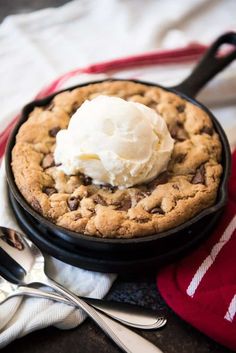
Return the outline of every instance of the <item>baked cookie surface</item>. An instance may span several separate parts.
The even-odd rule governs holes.
[[[211,120],[205,111],[176,95],[158,87],[127,81],[104,81],[57,94],[53,99],[50,104],[44,107],[36,107],[30,114],[26,122],[20,127],[12,153],[12,168],[16,183],[20,191],[29,204],[39,213],[58,225],[71,230],[93,236],[112,238],[130,238],[154,234],[174,227],[190,219],[204,209],[214,204],[216,197],[222,171],[222,167],[220,163],[221,155],[221,143],[218,135],[213,128]],[[64,129],[68,126],[70,118],[86,99],[91,99],[100,94],[120,97],[128,101],[139,102],[157,111],[166,122],[171,135],[175,140],[174,149],[166,171],[149,183],[136,186],[121,190],[109,185],[94,185],[91,179],[84,175],[65,175],[55,163],[53,156],[57,133],[60,129]]]

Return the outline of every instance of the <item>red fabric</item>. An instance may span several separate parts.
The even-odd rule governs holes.
[[[79,68],[71,71],[61,76],[54,81],[48,86],[38,93],[37,98],[39,99],[56,91],[60,88],[65,81],[74,76],[85,73],[88,74],[93,74],[108,73],[112,71],[123,70],[133,67],[142,66],[169,64],[172,63],[176,64],[191,61],[197,60],[204,54],[208,47],[204,45],[195,43],[183,48],[172,49],[170,50],[166,50],[133,56],[102,62],[88,66],[84,68]]]
[[[229,200],[226,208],[214,232],[204,243],[185,258],[160,270],[157,276],[157,285],[160,292],[166,302],[179,316],[198,329],[216,341],[231,349],[236,351],[236,258],[235,254],[236,244],[236,150],[233,155],[232,172],[229,185]]]

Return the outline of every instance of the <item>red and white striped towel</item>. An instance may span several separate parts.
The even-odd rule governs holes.
[[[236,150],[233,155],[232,173],[229,184],[229,198],[227,206],[211,237],[207,240],[196,250],[183,259],[163,269],[158,273],[157,280],[158,289],[169,306],[182,318],[198,329],[218,342],[236,351],[236,258],[235,254],[236,244]]]

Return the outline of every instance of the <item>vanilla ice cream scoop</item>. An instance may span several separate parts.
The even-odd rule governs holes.
[[[121,188],[128,187],[138,184],[149,182],[166,169],[173,149],[174,141],[171,137],[165,122],[162,117],[153,110],[142,104],[133,102],[129,102],[117,97],[100,95],[90,101],[85,101],[71,118],[68,128],[64,130],[59,131],[56,137],[56,146],[54,156],[56,164],[61,164],[59,168],[69,175],[78,173],[82,173],[92,178],[94,184],[110,184]]]

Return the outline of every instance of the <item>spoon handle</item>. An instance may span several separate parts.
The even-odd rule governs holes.
[[[161,328],[166,324],[166,320],[164,317],[158,316],[154,311],[150,310],[130,304],[116,302],[114,301],[108,301],[96,299],[86,298],[82,298],[84,301],[118,321],[119,321],[127,326],[148,330]],[[61,295],[54,292],[50,292],[44,291],[40,289],[30,287],[20,286],[12,293],[11,297],[13,296],[22,295],[49,299],[67,304],[68,305],[74,305],[73,303]]]
[[[163,353],[160,349],[139,335],[130,330],[119,323],[106,316],[100,312],[97,311],[87,303],[59,284],[48,278],[45,278],[44,283],[42,283],[52,288],[85,311],[109,337],[125,352],[130,353],[141,353],[145,352],[152,353]]]

